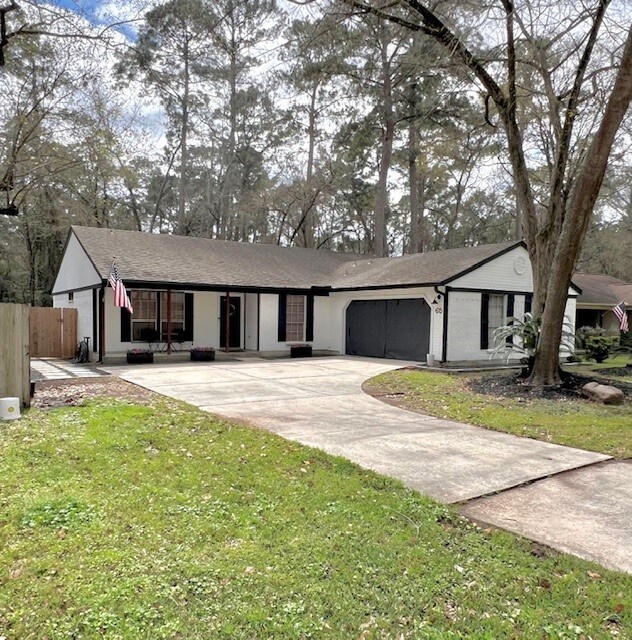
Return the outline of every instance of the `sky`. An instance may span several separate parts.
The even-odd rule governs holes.
[[[128,22],[122,25],[117,29],[127,37],[133,39],[136,32],[134,22],[139,21],[148,7],[154,4],[153,0],[47,0],[46,4],[67,9],[85,18],[96,26],[104,26],[110,24]]]

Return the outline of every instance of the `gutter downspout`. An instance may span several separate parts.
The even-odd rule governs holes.
[[[170,288],[167,291],[167,355],[171,354],[172,347],[171,338],[172,329],[171,322],[171,301],[172,293]]]
[[[260,297],[261,295],[258,291],[257,296],[257,352],[261,351],[260,350],[260,308],[261,302]]]
[[[227,354],[230,350],[230,293],[228,290],[226,293],[225,322],[225,351]]]
[[[434,289],[438,295],[442,295],[444,299],[443,308],[443,319],[442,336],[441,363],[445,363],[447,359],[448,318],[448,313],[449,293],[450,289],[447,285],[442,293],[435,284]]]
[[[105,285],[102,283],[99,293],[99,363],[103,365],[105,354]]]

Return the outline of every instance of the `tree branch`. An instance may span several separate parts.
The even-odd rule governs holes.
[[[7,33],[6,14],[13,10],[17,10],[18,6],[16,2],[12,0],[9,5],[0,8],[0,67],[5,65],[5,60],[4,51],[9,42],[9,37],[12,35]]]
[[[611,0],[600,0],[591,29],[589,33],[586,45],[577,68],[572,88],[570,92],[562,129],[556,164],[554,169],[551,193],[561,193],[568,163],[571,138],[574,124],[577,114],[577,108],[581,90],[587,67],[591,57],[606,10]],[[551,224],[556,218],[556,213],[562,204],[561,199],[551,199],[548,223]]]

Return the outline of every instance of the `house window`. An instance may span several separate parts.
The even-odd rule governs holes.
[[[168,324],[167,319],[167,292],[147,291],[130,291],[130,296],[134,312],[131,318],[131,341],[150,342],[167,341]],[[185,294],[181,292],[171,292],[171,341],[182,341],[185,333]]]
[[[286,341],[291,342],[302,342],[305,338],[305,296],[299,295],[287,295],[286,306]]]
[[[157,297],[156,292],[150,291],[131,291],[131,300],[134,311],[132,318],[132,341],[157,341],[158,336],[157,329]]]
[[[171,339],[179,342],[184,332],[184,317],[185,312],[184,293],[180,292],[171,292]],[[167,316],[167,301],[168,299],[167,292],[161,292],[160,308],[161,310],[161,339],[167,342],[168,325]]]
[[[69,292],[68,295],[68,300],[69,302],[73,302],[74,300],[74,292]]]
[[[513,315],[513,295],[509,295],[488,293],[482,293],[481,307],[480,348],[485,349],[494,348],[494,333],[496,329],[504,325],[508,315]],[[507,312],[508,306],[510,311]]]
[[[504,325],[505,315],[505,295],[490,294],[489,298],[488,313],[488,346],[494,347],[494,334],[495,330]]]

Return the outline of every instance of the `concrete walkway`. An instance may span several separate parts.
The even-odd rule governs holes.
[[[632,571],[632,550],[629,543],[632,518],[632,500],[598,500],[587,509],[586,490],[567,482],[561,490],[567,508],[558,511],[554,499],[547,507],[565,521],[592,521],[592,527],[559,528],[544,510],[536,511],[534,505],[539,506],[539,486],[546,490],[565,476],[556,475],[589,466],[576,474],[592,472],[590,485],[594,491],[605,476],[595,464],[609,460],[608,456],[519,437],[409,412],[381,402],[363,393],[360,386],[365,379],[409,363],[365,358],[332,357],[297,360],[255,361],[198,364],[194,363],[104,368],[124,379],[173,398],[183,400],[212,413],[243,420],[288,438],[348,458],[364,467],[402,480],[406,485],[446,503],[464,502],[499,492],[505,493],[466,505],[465,512],[476,519],[505,528],[621,570]],[[632,488],[632,467],[626,466],[603,486],[606,494],[621,482]],[[621,553],[613,554],[601,548],[599,532],[606,529]],[[507,512],[513,493],[529,492],[515,512]],[[556,476],[521,489],[510,489],[551,476]],[[555,531],[574,536],[572,543]]]
[[[93,377],[100,377],[110,374],[90,363],[82,364],[73,363],[72,360],[65,360],[57,358],[38,358],[36,359],[31,359],[31,381],[37,381],[54,380]]]

